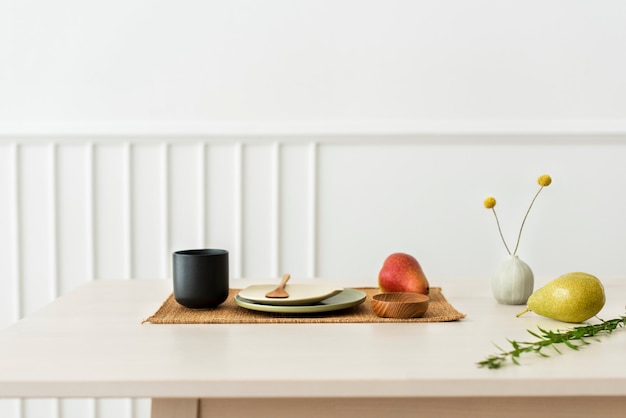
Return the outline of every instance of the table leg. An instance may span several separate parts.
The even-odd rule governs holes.
[[[152,399],[151,408],[151,418],[199,418],[199,399],[175,398],[157,398]]]

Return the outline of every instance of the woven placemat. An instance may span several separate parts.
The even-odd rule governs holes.
[[[355,307],[337,311],[313,314],[301,314],[271,313],[255,311],[240,307],[234,302],[234,297],[241,289],[230,289],[229,296],[225,302],[216,308],[201,310],[189,309],[177,303],[171,294],[154,314],[143,321],[155,324],[223,324],[278,323],[373,323],[396,322],[445,322],[459,320],[466,316],[453,308],[447,301],[443,295],[440,288],[430,288],[430,303],[427,311],[422,317],[408,319],[380,318],[372,310],[370,300],[373,295],[380,292],[378,288],[356,288],[367,294],[367,299],[361,304]]]

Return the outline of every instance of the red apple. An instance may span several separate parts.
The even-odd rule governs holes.
[[[413,256],[403,253],[395,253],[388,256],[385,260],[378,276],[378,281],[381,292],[403,292],[418,293],[428,295],[429,291],[429,283],[419,263]]]

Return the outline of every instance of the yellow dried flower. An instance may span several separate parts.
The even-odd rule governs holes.
[[[544,174],[540,176],[537,181],[540,186],[545,187],[549,186],[550,185],[552,181],[551,177],[547,174]]]
[[[484,200],[484,207],[492,210],[497,224],[499,233],[501,238],[508,253],[514,255],[516,254],[518,249],[521,236],[525,222],[532,207],[536,199],[540,193],[543,188],[550,185],[552,181],[551,177],[547,174],[542,174],[537,180],[538,184],[541,186],[531,201],[530,205],[522,221],[520,229],[518,235],[515,247],[512,254],[503,236],[498,217],[494,208],[496,204],[495,198],[489,197]]]

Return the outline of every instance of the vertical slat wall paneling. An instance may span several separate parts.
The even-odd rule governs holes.
[[[74,398],[70,399],[60,399],[60,409],[59,418],[96,418],[96,406],[95,408],[96,400],[94,399],[82,399],[84,398],[77,399]]]
[[[85,280],[93,280],[96,276],[96,245],[97,241],[96,234],[96,224],[95,219],[96,215],[95,166],[95,158],[94,153],[95,148],[93,142],[88,142],[85,146],[85,154],[84,158],[85,164],[85,182],[83,190],[83,194],[85,202],[84,216],[86,225],[84,229],[83,236],[85,239],[84,247],[86,251],[85,258],[86,267],[85,276]]]
[[[17,143],[13,148],[12,160],[13,164],[12,177],[11,185],[13,189],[12,196],[14,200],[13,209],[14,209],[12,226],[12,235],[13,252],[14,256],[12,260],[15,274],[14,289],[15,300],[14,319],[19,319],[24,315],[23,300],[23,272],[22,265],[23,261],[22,248],[23,235],[21,207],[21,194],[20,163],[21,147]]]
[[[133,251],[134,247],[133,220],[133,205],[134,201],[133,190],[133,145],[130,143],[125,143],[123,147],[122,159],[123,177],[123,182],[124,214],[123,218],[124,238],[124,257],[125,255],[124,265],[125,273],[123,277],[127,279],[133,278],[134,270],[134,262]]]
[[[61,183],[68,185],[68,191],[74,191],[79,190],[76,200],[83,202],[84,226],[81,231],[76,231],[77,239],[72,251],[73,255],[84,251],[84,272],[71,275],[68,271],[68,276],[73,277],[75,281],[90,281],[96,278],[96,251],[97,246],[96,223],[96,160],[95,153],[97,149],[92,141],[86,141],[82,147],[83,157],[68,158],[67,164],[62,162],[61,167],[68,171],[67,180]],[[97,412],[97,399],[69,399],[63,400],[63,418],[96,418]],[[70,179],[75,178],[75,164],[83,164],[84,183],[81,187],[77,185],[72,186]],[[73,261],[69,265],[75,266],[80,263],[73,256],[67,258]],[[70,216],[68,224],[75,225]],[[80,240],[79,235],[83,237],[84,243]],[[64,243],[70,241],[65,238]],[[77,215],[74,220],[81,217]]]
[[[245,146],[243,163],[243,234],[243,246],[242,250],[243,262],[243,277],[272,277],[276,274],[273,265],[274,251],[272,247],[274,231],[273,224],[274,195],[275,191],[272,166],[273,154],[272,146],[264,142],[260,143],[251,142]]]
[[[94,153],[95,176],[94,181],[94,219],[96,240],[95,245],[95,279],[122,279],[128,277],[127,254],[127,237],[126,222],[127,212],[125,190],[129,187],[123,183],[127,180],[126,174],[125,149],[124,145],[116,142],[100,142],[95,146]]]
[[[125,256],[125,279],[133,279],[135,274],[134,239],[134,164],[133,165],[134,145],[128,141],[123,147],[124,187],[124,216],[125,248],[124,254]],[[134,399],[104,399],[99,402],[105,402],[110,404],[110,414],[105,418],[133,418],[134,414]]]
[[[229,255],[229,261],[235,270],[231,273],[231,277],[244,277],[244,235],[246,232],[244,229],[244,206],[245,202],[244,191],[244,145],[239,141],[234,147],[233,165],[234,177],[234,191],[233,212],[234,216],[233,223],[233,241],[232,262]]]
[[[96,403],[95,418],[127,418],[132,416],[131,413],[130,404],[132,400],[128,399],[107,398],[105,399],[96,399]]]
[[[0,145],[0,191],[2,197],[0,207],[0,262],[2,266],[6,266],[0,285],[0,328],[4,328],[17,320],[22,316],[21,303],[21,284],[20,253],[19,249],[21,245],[19,195],[19,153],[20,145],[14,142]],[[20,400],[12,399],[0,399],[0,417],[21,417],[22,404]]]
[[[197,177],[200,170],[198,154],[198,147],[196,142],[187,142],[172,143],[170,150],[170,220],[171,224],[170,235],[172,248],[177,250],[199,248],[203,245],[199,238],[202,234],[198,229],[198,219],[204,214],[200,214],[202,196],[198,195],[199,185],[203,182]]]
[[[132,418],[150,418],[151,406],[151,399],[147,398],[143,398],[139,399],[133,399],[133,413]]]
[[[48,146],[48,153],[49,167],[47,175],[43,178],[48,180],[48,187],[50,191],[50,217],[49,228],[50,230],[48,246],[50,262],[49,299],[54,301],[59,295],[59,269],[58,260],[59,250],[58,227],[59,223],[58,212],[58,204],[59,192],[58,188],[57,155],[57,143],[50,143]]]
[[[270,275],[278,277],[282,274],[280,266],[281,264],[281,245],[280,241],[281,227],[281,207],[280,203],[281,197],[281,184],[280,180],[281,172],[281,144],[277,142],[272,143],[271,168],[271,207],[269,213],[271,220],[271,245],[272,253],[271,258]]]
[[[159,179],[160,199],[154,202],[154,208],[160,210],[160,217],[158,223],[161,229],[160,233],[161,237],[160,242],[160,250],[154,254],[161,254],[161,260],[159,273],[156,277],[162,278],[165,277],[171,277],[170,273],[171,269],[171,253],[172,251],[170,239],[170,230],[171,226],[170,219],[170,178],[169,174],[170,160],[170,146],[168,142],[163,142],[158,145],[160,157],[159,158],[161,170],[158,170],[159,175],[154,178]],[[155,260],[151,260],[153,265]]]
[[[95,271],[94,279],[120,279],[129,278],[131,273],[130,250],[131,232],[129,227],[131,214],[130,195],[131,186],[129,173],[131,152],[130,145],[124,142],[98,142],[94,151],[94,216],[96,244]],[[93,406],[93,413],[96,418],[125,417],[128,410],[116,400],[108,399],[96,399]]]
[[[308,265],[308,277],[315,278],[318,274],[317,268],[318,256],[318,174],[318,146],[316,142],[311,142],[309,146],[309,161],[308,186],[308,226],[308,247],[309,256]]]
[[[240,277],[241,215],[241,186],[240,182],[241,174],[241,147],[240,143],[232,144],[220,142],[210,142],[206,144],[205,200],[205,225],[206,229],[205,234],[207,247],[214,248],[222,248],[229,251],[230,271],[230,277]]]
[[[59,280],[59,246],[58,227],[59,223],[58,210],[59,193],[57,163],[58,163],[57,144],[53,142],[48,145],[48,151],[49,169],[47,177],[50,191],[50,222],[49,227],[50,231],[49,242],[50,273],[49,300],[52,301],[58,297],[60,285]],[[62,404],[59,399],[50,399],[50,412],[52,417],[61,417],[62,411]]]
[[[131,220],[133,208],[132,203],[132,145],[127,142],[99,142],[95,150],[95,198],[96,250],[96,266],[95,279],[127,279],[131,278],[133,266],[132,253],[132,235]],[[96,399],[94,406],[94,415],[98,418],[125,418],[131,416],[131,401],[116,399]]]
[[[137,279],[155,279],[167,277],[166,267],[169,256],[168,251],[167,186],[167,156],[162,155],[168,148],[159,143],[142,143],[133,145],[132,168],[132,217],[131,221],[132,231],[132,249],[133,269],[131,277]]]
[[[36,310],[52,299],[50,292],[54,280],[53,273],[54,269],[53,252],[50,247],[53,240],[54,206],[53,191],[50,187],[52,183],[50,179],[54,164],[51,158],[50,145],[45,143],[37,143],[21,144],[18,162],[19,166],[19,174],[21,229],[22,235],[20,248],[21,252],[22,288],[23,314],[26,315]],[[46,399],[28,399],[23,402],[23,415],[27,418],[41,418],[56,417],[57,405],[56,400]]]
[[[22,316],[21,305],[21,294],[20,289],[21,285],[20,256],[20,241],[19,174],[19,167],[18,163],[19,155],[19,144],[8,144],[0,147],[0,191],[2,197],[0,207],[0,264],[6,266],[5,275],[0,282],[0,328],[10,325]]]
[[[93,190],[90,146],[86,144],[68,143],[62,143],[55,146],[56,160],[55,167],[54,202],[56,223],[55,232],[55,239],[51,241],[52,250],[56,255],[56,273],[58,284],[57,294],[63,294],[93,279]]]
[[[46,144],[38,143],[21,144],[18,163],[19,167],[19,184],[20,230],[21,234],[20,245],[21,255],[23,315],[27,314],[32,312],[51,300],[49,291],[53,264],[48,247],[52,241],[51,226],[53,219],[51,219],[53,201],[48,178],[51,171],[51,162],[49,156],[49,148]]]
[[[280,146],[280,157],[278,163],[279,168],[277,192],[278,208],[278,216],[277,226],[280,273],[287,272],[295,278],[312,278],[311,257],[310,247],[312,240],[312,236],[310,228],[315,225],[311,222],[310,210],[315,206],[310,201],[315,195],[310,193],[311,171],[311,147],[306,143],[299,142],[295,143],[283,142]]]
[[[85,283],[94,279],[94,187],[93,146],[91,142],[85,141],[84,143],[78,142],[59,143],[56,147],[57,159],[56,163],[57,189],[56,205],[57,209],[57,237],[56,241],[58,260],[59,293],[63,294]],[[61,399],[59,405],[59,418],[93,418],[95,414],[95,399]]]
[[[207,197],[206,161],[206,151],[204,142],[199,141],[196,145],[197,165],[197,172],[196,176],[198,179],[197,190],[196,192],[198,196],[198,213],[196,232],[197,230],[198,238],[199,248],[207,248],[207,236],[206,219],[207,213],[206,209]]]
[[[231,253],[231,277],[275,278],[286,271],[297,277],[374,277],[386,253],[402,250],[416,254],[432,277],[488,277],[503,251],[494,231],[493,219],[482,209],[482,198],[494,194],[503,203],[501,217],[506,234],[516,235],[519,219],[535,189],[535,176],[547,171],[555,180],[535,206],[519,249],[540,280],[573,268],[603,276],[624,274],[622,231],[626,228],[626,195],[607,191],[626,189],[623,173],[624,138],[578,137],[573,143],[554,136],[528,142],[518,136],[494,140],[402,139],[388,144],[387,138],[342,141],[282,136],[280,140],[264,137],[126,138],[4,138],[0,145],[0,258],[6,276],[0,282],[0,327],[8,325],[85,282],[100,279],[162,279],[171,277],[171,251],[178,249],[202,247],[227,248]],[[0,401],[0,418],[148,418],[150,406],[147,399],[35,399]],[[567,236],[586,237],[579,240],[563,241]],[[449,254],[456,254],[455,263],[449,263]]]
[[[125,209],[124,224],[125,240],[126,244],[124,254],[126,259],[124,264],[126,271],[124,278],[129,280],[135,278],[136,271],[135,266],[135,231],[134,227],[136,218],[134,192],[135,194],[135,183],[134,144],[130,142],[126,142],[123,146],[123,151],[124,185],[124,203]],[[117,406],[115,414],[110,416],[112,418],[116,417],[123,418],[134,418],[135,415],[136,403],[135,399],[105,399],[100,402],[109,402]]]
[[[85,182],[83,187],[84,211],[85,226],[82,235],[85,240],[83,248],[85,249],[85,280],[94,280],[97,276],[97,259],[98,237],[97,225],[96,221],[97,217],[96,173],[97,165],[96,156],[97,148],[92,141],[88,141],[85,145],[85,154],[82,160],[84,163],[84,174]],[[96,418],[97,414],[97,399],[76,399],[65,401],[63,418]],[[67,162],[69,167],[73,166],[71,162]]]

